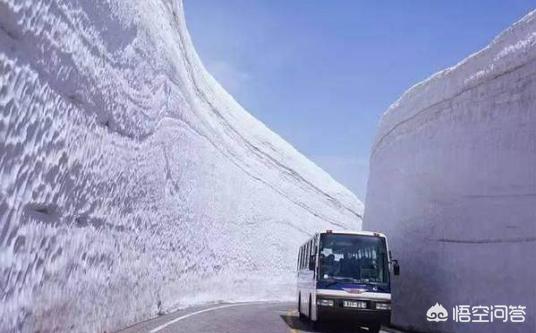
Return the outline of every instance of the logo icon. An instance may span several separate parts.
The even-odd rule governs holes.
[[[358,288],[343,288],[343,290],[349,293],[354,294],[360,294],[368,291],[366,290],[368,289]]]
[[[437,303],[430,308],[429,308],[426,314],[427,320],[433,322],[440,322],[447,321],[448,319],[448,311],[440,304],[436,302]]]

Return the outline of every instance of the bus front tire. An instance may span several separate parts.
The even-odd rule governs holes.
[[[381,326],[380,324],[372,324],[374,325],[369,325],[367,326],[369,333],[378,333],[380,332]]]
[[[310,295],[309,297],[308,316],[309,319],[312,323],[312,300]]]
[[[300,293],[298,300],[298,310],[299,318],[304,320],[305,316],[302,312],[301,305],[301,295]]]
[[[313,304],[312,303],[312,299],[310,295],[309,302],[309,310],[308,314],[309,320],[313,328],[316,328],[319,321],[318,313],[317,312],[316,320],[313,320],[312,312],[312,308]]]

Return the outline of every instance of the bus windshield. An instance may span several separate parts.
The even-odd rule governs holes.
[[[322,234],[320,239],[319,260],[319,279],[336,282],[344,282],[383,285],[389,283],[388,259],[385,239],[380,237],[346,234]]]

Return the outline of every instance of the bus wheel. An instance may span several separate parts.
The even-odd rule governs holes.
[[[309,320],[312,328],[316,330],[318,327],[319,318],[318,317],[318,313],[316,320],[313,320],[312,313],[312,299],[310,295],[309,302]]]
[[[315,321],[313,321],[312,316],[312,299],[310,295],[309,300],[309,308],[308,317],[311,322],[315,323]]]
[[[380,324],[372,324],[374,325],[369,325],[367,326],[369,333],[378,333],[380,332],[381,326]]]
[[[301,293],[299,294],[298,303],[298,308],[299,318],[304,320],[305,316],[302,312],[301,305]]]
[[[308,316],[309,320],[312,320],[311,311],[312,313],[311,309],[312,311],[311,300],[311,296],[309,296],[308,309]]]

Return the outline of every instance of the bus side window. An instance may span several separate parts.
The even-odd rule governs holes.
[[[306,249],[305,246],[303,246],[302,251],[302,269],[304,268],[305,264],[305,253]]]
[[[300,262],[300,254],[301,250],[298,251],[297,265],[297,269],[299,270]]]
[[[306,250],[306,246],[304,246],[302,252],[302,270],[305,266],[305,262]]]
[[[301,269],[303,269],[304,263],[305,248],[306,247],[302,246],[302,250],[301,261]]]
[[[304,269],[306,269],[307,268],[307,264],[308,260],[307,259],[308,255],[309,243],[307,243],[305,248],[304,255]]]
[[[302,270],[305,266],[305,255],[307,252],[307,243],[306,243],[304,244],[303,245],[303,250],[302,265]]]
[[[313,248],[312,244],[312,240],[311,239],[308,243],[308,249],[306,259],[306,267],[309,271],[311,268],[311,259]]]
[[[302,247],[300,247],[298,261],[298,269],[301,269],[302,261]]]

